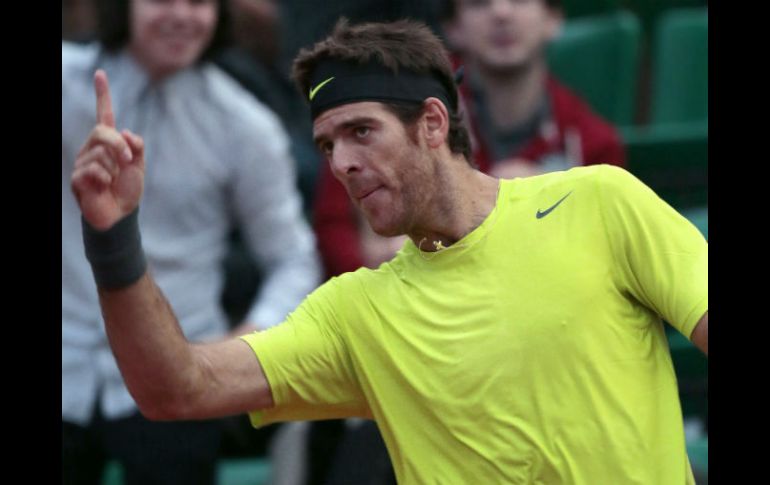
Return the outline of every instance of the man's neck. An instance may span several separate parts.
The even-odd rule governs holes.
[[[472,168],[464,161],[453,160],[451,164],[443,164],[444,168],[437,174],[440,190],[427,202],[428,210],[421,215],[424,220],[419,222],[408,235],[417,246],[424,251],[433,251],[450,246],[478,227],[496,206],[499,180]]]
[[[518,70],[505,71],[486,69],[477,65],[476,72],[476,78],[482,90],[486,104],[486,109],[497,131],[508,131],[528,121],[542,104],[545,89],[547,74],[547,66],[545,61],[537,61]]]

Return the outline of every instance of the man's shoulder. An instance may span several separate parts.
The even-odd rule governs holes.
[[[625,168],[609,164],[597,164],[593,165],[575,167],[563,172],[563,176],[567,179],[582,184],[587,184],[604,187],[609,187],[615,189],[622,189],[630,184],[639,183],[639,180]]]
[[[355,270],[341,274],[332,279],[337,279],[338,287],[343,291],[351,290],[355,287],[360,287],[370,280],[379,278],[383,275],[392,272],[390,265],[392,260],[384,263],[375,269],[363,266]]]
[[[602,183],[607,179],[613,180],[624,179],[629,173],[624,169],[615,165],[603,164],[593,164],[595,165],[579,166],[565,170],[546,173],[525,179],[541,186],[547,186],[566,183],[577,184],[589,184]]]
[[[608,164],[598,164],[594,165],[576,167],[560,173],[562,178],[554,177],[554,183],[566,183],[575,187],[583,187],[597,193],[597,200],[604,204],[616,204],[622,199],[633,197],[641,191],[650,191],[648,187],[632,173],[622,167]]]
[[[511,193],[515,193],[522,197],[541,197],[546,195],[550,197],[569,192],[577,191],[597,194],[591,199],[599,202],[599,193],[621,193],[636,180],[634,176],[621,167],[607,164],[596,164],[592,165],[574,167],[567,170],[551,172],[532,177],[511,180],[506,182],[513,185],[509,189]]]
[[[365,290],[365,283],[373,270],[366,268],[359,268],[358,270],[334,276],[322,283],[309,294],[305,298],[298,308],[305,312],[309,312],[313,314],[336,314],[335,320],[344,321],[343,315],[349,315],[356,312],[355,308],[361,301],[369,296]]]
[[[404,266],[409,266],[405,261],[408,258],[401,249],[391,260],[382,263],[378,268],[371,268],[362,266],[355,270],[338,275],[331,278],[322,286],[329,286],[325,290],[326,295],[335,295],[347,299],[358,292],[368,295],[374,290],[379,290],[393,282],[399,279],[397,273],[403,270]]]

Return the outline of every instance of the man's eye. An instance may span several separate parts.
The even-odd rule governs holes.
[[[354,131],[356,136],[360,138],[362,138],[368,135],[370,131],[371,130],[367,127],[361,126],[360,127],[356,127]]]
[[[324,143],[320,146],[320,150],[324,156],[331,156],[333,149],[333,144],[329,142],[325,143]]]

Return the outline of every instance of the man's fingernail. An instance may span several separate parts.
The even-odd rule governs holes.
[[[122,156],[124,160],[124,161],[128,162],[132,160],[132,155],[131,150],[127,147],[123,150]]]

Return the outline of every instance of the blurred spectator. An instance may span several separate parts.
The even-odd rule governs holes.
[[[474,159],[482,170],[496,176],[507,178],[534,175],[575,166],[605,163],[623,166],[625,156],[619,135],[611,125],[593,112],[586,102],[578,98],[549,73],[546,58],[546,47],[559,33],[563,20],[560,0],[445,0],[442,15],[444,29],[450,48],[457,52],[456,63],[463,64],[465,81],[461,87],[467,115],[475,138]]]
[[[113,0],[98,3],[100,42],[84,45],[62,43],[62,474],[64,483],[99,484],[105,459],[116,459],[124,466],[126,484],[213,484],[221,431],[218,420],[171,423],[148,422],[140,415],[121,378],[109,348],[97,300],[97,293],[83,250],[78,208],[68,186],[79,146],[95,124],[94,70],[103,67],[109,76],[117,125],[140,134],[146,143],[147,175],[140,217],[144,246],[152,272],[176,311],[186,338],[202,341],[221,338],[229,327],[219,304],[224,277],[221,266],[232,228],[238,225],[264,276],[260,292],[237,334],[279,323],[319,281],[320,271],[312,233],[303,219],[288,139],[276,116],[208,60],[223,41],[227,18],[224,3],[213,0]]]
[[[235,43],[240,46],[264,64],[271,65],[277,63],[280,55],[280,38],[281,32],[280,9],[278,0],[229,0],[232,20],[232,32]]]
[[[277,114],[290,138],[290,150],[297,165],[298,185],[303,197],[304,212],[309,219],[318,170],[321,160],[312,142],[312,128],[308,107],[280,63],[282,22],[280,6],[276,0],[229,0],[232,21],[233,44],[219,52],[213,60],[216,64],[239,82],[245,88]]]

